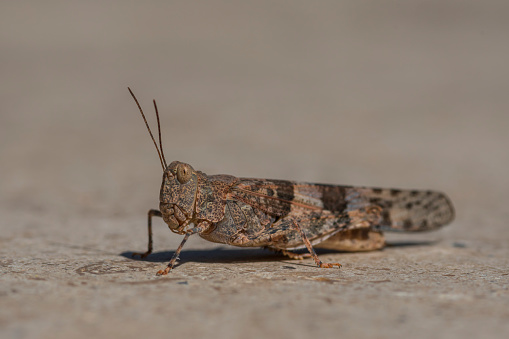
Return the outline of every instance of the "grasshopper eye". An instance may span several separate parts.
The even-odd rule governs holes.
[[[186,164],[181,164],[177,169],[177,179],[181,184],[185,184],[187,182],[191,179],[192,173],[190,166]]]

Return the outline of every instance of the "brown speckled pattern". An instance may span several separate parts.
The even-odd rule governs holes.
[[[163,177],[160,207],[163,218],[173,231],[183,234],[188,224],[210,225],[199,232],[200,236],[210,241],[245,247],[261,246],[277,249],[291,249],[304,247],[303,239],[293,224],[295,220],[313,245],[327,241],[326,248],[365,250],[381,248],[384,243],[382,231],[425,231],[435,229],[451,222],[454,216],[452,205],[447,197],[440,192],[372,188],[304,183],[282,180],[239,178],[228,175],[209,175],[195,170],[189,165],[175,161],[168,166]],[[177,172],[186,167],[186,180],[177,181]],[[359,229],[366,230],[361,232],[353,231]]]

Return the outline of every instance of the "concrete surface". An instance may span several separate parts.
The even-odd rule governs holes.
[[[330,338],[506,338],[509,332],[508,168],[509,118],[509,7],[507,1],[352,1],[136,2],[32,2],[3,2],[0,6],[0,188],[0,337],[5,338],[139,338],[150,337],[187,338]],[[392,246],[383,251],[354,254],[319,252],[323,260],[342,262],[341,270],[316,269],[311,260],[293,261],[259,249],[237,249],[192,238],[183,251],[181,264],[167,277],[156,277],[182,239],[155,220],[155,253],[146,260],[131,259],[130,253],[146,249],[146,210],[156,207],[161,174],[158,159],[127,89],[130,85],[150,114],[152,97],[159,100],[167,159],[184,161],[207,173],[387,187],[438,189],[450,194],[458,213],[454,223],[438,233],[391,236]]]

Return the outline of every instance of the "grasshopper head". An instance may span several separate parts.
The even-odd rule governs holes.
[[[160,160],[163,171],[163,178],[160,193],[160,209],[163,219],[172,231],[184,235],[186,226],[191,222],[195,203],[198,179],[196,171],[189,165],[181,162],[175,161],[168,166],[164,155],[162,144],[159,114],[155,100],[153,101],[157,119],[159,143],[159,148],[153,135],[141,106],[130,88],[128,89],[138,107],[157,152]]]
[[[168,225],[171,230],[177,233],[183,234],[186,227],[189,224],[193,217],[197,186],[198,181],[196,171],[188,164],[176,161],[173,161],[164,171],[160,194],[160,209],[163,219]]]

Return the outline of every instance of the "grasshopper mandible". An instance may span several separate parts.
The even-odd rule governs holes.
[[[434,191],[387,189],[306,183],[283,180],[240,178],[229,175],[208,175],[195,169],[187,163],[175,161],[167,165],[162,146],[159,114],[155,100],[153,101],[158,125],[159,147],[152,133],[140,104],[132,91],[128,88],[139,109],[157,151],[163,171],[159,209],[151,209],[148,213],[148,250],[143,253],[133,253],[144,258],[153,251],[152,230],[152,216],[162,217],[172,231],[185,236],[166,268],[158,271],[157,275],[166,275],[174,266],[185,243],[191,235],[196,234],[209,241],[243,247],[262,247],[279,252],[291,258],[300,259],[311,256],[320,268],[341,267],[339,263],[322,263],[312,246],[345,251],[366,251],[380,249],[386,245],[382,231],[398,231],[417,232],[437,229],[451,222],[455,216],[452,202],[442,193]],[[305,247],[309,254],[298,254],[291,251]]]

